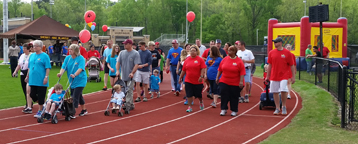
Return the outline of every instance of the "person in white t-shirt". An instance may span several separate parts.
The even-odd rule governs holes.
[[[251,64],[254,63],[255,63],[255,58],[252,52],[251,51],[246,49],[245,46],[246,45],[244,41],[236,41],[235,44],[236,47],[240,49],[239,50],[237,53],[237,56],[241,58],[244,64],[246,72],[246,75],[244,76],[245,82],[245,88],[242,90],[241,95],[244,95],[244,101],[242,97],[240,97],[239,102],[243,102],[241,101],[248,103],[249,101],[249,94],[250,90],[251,76]]]
[[[200,52],[200,55],[198,56],[202,56],[202,55],[206,49],[207,48],[203,45],[201,45],[201,42],[199,38],[196,39],[196,44],[199,48]]]

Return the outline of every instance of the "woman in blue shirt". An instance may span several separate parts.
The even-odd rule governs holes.
[[[114,85],[118,78],[116,75],[116,68],[117,58],[119,54],[120,50],[119,46],[116,44],[115,44],[110,55],[106,58],[106,62],[109,69],[110,83],[112,87],[112,89]],[[119,70],[120,72],[120,69]]]
[[[67,76],[69,80],[70,84],[72,81],[71,88],[71,95],[73,99],[74,107],[78,109],[78,104],[80,104],[82,109],[81,114],[80,112],[79,116],[83,116],[87,114],[88,113],[85,107],[85,103],[84,99],[82,95],[83,90],[87,83],[87,75],[85,71],[85,59],[80,53],[80,49],[79,45],[75,44],[71,44],[69,48],[69,55],[65,58],[64,62],[60,71],[61,72],[56,75],[60,78],[66,70],[67,72]],[[76,118],[72,114],[71,118]]]
[[[208,80],[210,84],[210,88],[213,95],[214,95],[214,99],[212,103],[211,104],[212,107],[216,108],[217,101],[219,92],[218,86],[216,82],[215,82],[218,71],[218,68],[222,60],[222,56],[219,50],[216,46],[212,46],[210,49],[210,55],[207,59],[206,61],[207,69],[207,75],[205,76]]]

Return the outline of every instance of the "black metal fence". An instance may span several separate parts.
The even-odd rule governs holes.
[[[358,74],[358,69],[349,69],[338,61],[333,60],[329,59],[319,58],[313,58],[308,63],[304,57],[298,57],[297,70],[297,75],[298,79],[306,81],[312,83],[321,87],[325,89],[329,92],[339,101],[341,106],[339,114],[341,119],[341,127],[344,128],[357,130],[358,128]]]

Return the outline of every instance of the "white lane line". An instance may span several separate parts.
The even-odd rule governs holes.
[[[160,110],[176,105],[180,103],[184,103],[181,101],[163,107],[152,110],[145,112],[122,118],[109,121],[95,124],[91,124],[93,125],[83,127],[70,130],[59,132],[52,134],[42,136],[38,137],[31,138],[23,140],[12,142],[8,144],[12,144],[24,142],[28,141],[35,140],[42,138],[46,138],[52,136],[58,135],[80,130],[93,127],[102,125],[118,121],[128,119],[134,117],[135,117],[149,113]]]
[[[249,114],[245,114],[242,116],[249,116],[262,117],[267,117],[280,118],[284,118],[284,116],[275,116],[265,115],[261,115]]]
[[[15,129],[23,128],[27,127],[34,126],[42,124],[50,123],[52,121],[48,121],[43,123],[38,123],[22,126],[20,126],[12,128],[9,128],[1,130],[0,129],[0,133],[5,131],[9,131]],[[91,112],[88,114],[87,115],[95,114],[100,112],[104,112],[104,110],[105,108],[102,110]],[[163,94],[163,96],[168,94],[172,92],[170,91],[168,92]],[[141,103],[143,102],[135,102],[137,103],[133,103],[136,104]],[[59,118],[59,122],[61,120],[64,120],[64,118],[60,119]],[[153,99],[150,99],[147,101],[151,100],[155,100]]]
[[[246,144],[254,140],[268,132],[275,128],[288,118],[290,117],[292,113],[296,110],[298,103],[298,98],[297,94],[293,91],[292,91],[294,94],[296,98],[296,102],[294,108],[289,114],[290,115],[288,115],[278,123],[272,127],[258,135],[247,141],[242,144]]]
[[[258,105],[259,105],[260,102],[258,103],[249,109],[237,116],[223,122],[208,128],[193,134],[179,139],[168,143],[166,144],[171,144],[187,139],[194,136],[205,132],[215,128],[231,121],[245,114],[254,108]],[[253,82],[253,84],[257,85],[257,86],[263,90],[264,90],[261,86]]]

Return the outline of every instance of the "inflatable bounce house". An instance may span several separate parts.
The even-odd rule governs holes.
[[[320,22],[310,23],[309,21],[309,17],[307,16],[302,17],[300,22],[280,23],[279,24],[278,20],[273,18],[268,20],[268,38],[267,53],[274,49],[274,43],[271,41],[277,37],[281,37],[284,40],[283,45],[290,44],[293,46],[291,52],[297,57],[304,57],[308,44],[315,46],[319,45],[320,41]],[[349,67],[349,58],[347,58],[347,18],[340,18],[335,22],[323,22],[322,27],[323,25],[322,35],[323,33],[323,41],[324,47],[327,47],[330,51],[329,58],[336,60]],[[306,70],[306,63],[304,59],[305,58],[301,58],[301,66],[297,66],[298,70]],[[296,59],[298,65],[299,64],[298,59]]]

